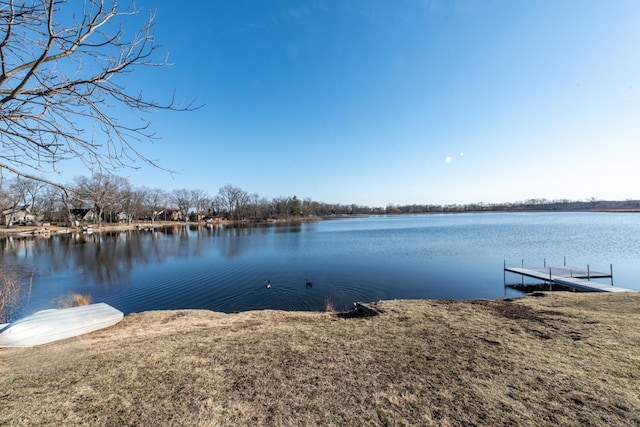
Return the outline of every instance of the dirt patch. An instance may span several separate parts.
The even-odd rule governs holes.
[[[536,322],[544,322],[545,320],[543,313],[528,306],[520,304],[514,303],[514,300],[477,300],[468,302],[473,305],[481,305],[493,311],[497,315],[508,319],[519,320],[526,320]]]

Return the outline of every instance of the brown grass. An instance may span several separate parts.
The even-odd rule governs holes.
[[[0,425],[422,425],[640,425],[640,294],[552,294],[545,297],[489,301],[386,301],[378,304],[386,313],[369,318],[343,318],[331,313],[260,311],[226,315],[204,311],[164,311],[130,315],[114,327],[75,339],[34,349],[0,349]]]
[[[71,294],[57,300],[56,301],[56,306],[59,308],[66,308],[82,306],[88,305],[92,304],[92,298],[90,294],[71,293]]]

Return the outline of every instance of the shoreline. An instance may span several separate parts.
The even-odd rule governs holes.
[[[135,231],[167,228],[194,227],[211,227],[243,225],[262,225],[313,222],[323,220],[319,217],[307,217],[298,219],[275,219],[257,222],[246,220],[234,221],[236,220],[219,220],[211,223],[207,223],[203,221],[195,222],[157,221],[153,223],[145,221],[128,224],[104,224],[100,227],[95,224],[86,223],[81,226],[35,225],[21,226],[23,225],[17,225],[9,227],[3,226],[0,230],[0,238],[7,237],[34,237],[52,235],[57,235],[86,232],[83,228],[89,227],[93,233],[135,230]]]

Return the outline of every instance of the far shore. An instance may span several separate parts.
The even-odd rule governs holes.
[[[213,222],[206,223],[202,221],[198,222],[170,221],[144,221],[128,223],[104,223],[100,226],[92,223],[84,223],[80,226],[40,225],[16,225],[9,227],[6,226],[0,227],[0,237],[13,236],[27,236],[50,235],[74,233],[79,233],[85,231],[88,227],[93,232],[107,232],[133,230],[146,230],[189,226],[202,227],[211,226],[213,227],[246,224],[270,224],[319,221],[322,218],[316,217],[305,217],[297,219],[272,219],[260,222],[246,221],[217,220]]]
[[[155,223],[148,222],[112,224],[102,224],[99,228],[97,224],[86,223],[80,226],[39,225],[17,225],[9,227],[4,227],[0,228],[0,237],[7,236],[52,235],[74,233],[80,233],[87,227],[96,232],[123,231],[130,230],[158,228],[198,225],[198,223],[171,222],[160,221]]]
[[[360,214],[348,215],[344,214],[326,217],[313,216],[297,218],[275,219],[270,219],[262,221],[246,220],[217,220],[207,223],[203,221],[198,222],[168,221],[140,221],[129,223],[103,223],[100,227],[93,223],[83,223],[79,226],[63,226],[45,223],[45,225],[28,225],[0,226],[0,238],[10,236],[49,235],[83,232],[83,228],[89,227],[95,232],[102,232],[136,230],[144,230],[188,226],[227,226],[233,224],[269,224],[319,221],[325,219],[353,217],[353,218],[373,216],[369,214]],[[454,215],[458,213],[508,213],[555,212],[553,211],[515,211],[485,211],[441,212],[423,213],[423,215],[438,214],[447,214]],[[640,208],[636,209],[599,209],[584,211],[566,211],[567,213],[572,212],[631,213],[640,213]],[[411,215],[400,213],[390,213],[382,215]]]

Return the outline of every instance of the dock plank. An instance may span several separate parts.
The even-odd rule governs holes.
[[[504,270],[516,274],[558,284],[576,289],[594,292],[638,292],[630,289],[608,285],[588,280],[585,280],[587,273],[583,277],[582,274],[576,275],[572,269],[567,267],[530,268],[509,267],[505,267]],[[593,278],[607,278],[612,277],[608,274],[595,272],[590,272],[588,277]],[[568,271],[574,277],[566,276]]]

